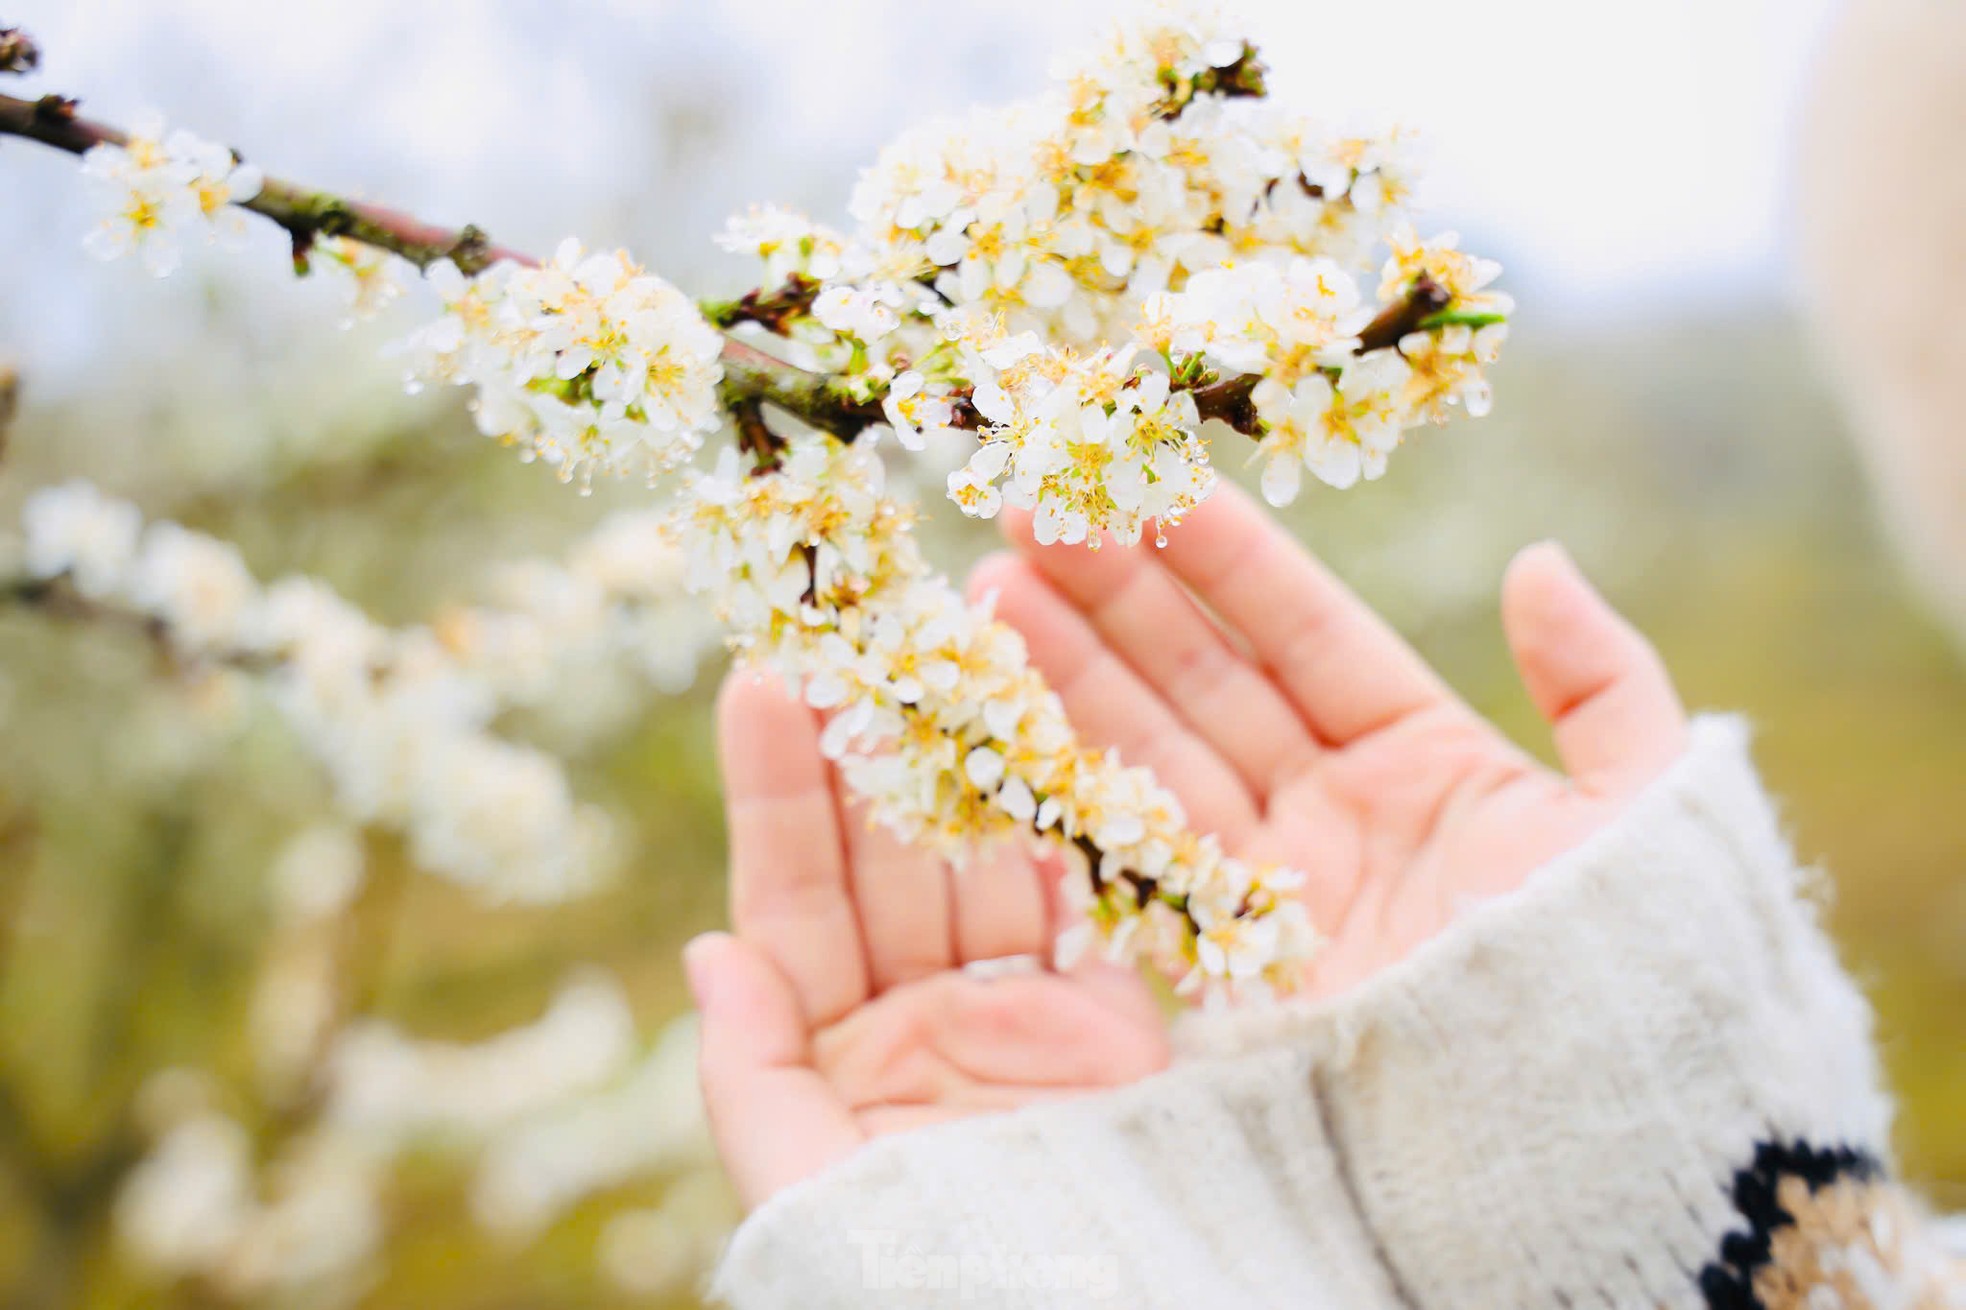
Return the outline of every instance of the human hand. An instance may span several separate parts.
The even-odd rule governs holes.
[[[1528,547],[1513,560],[1503,584],[1502,621],[1528,694],[1552,727],[1564,775],[1543,768],[1460,701],[1406,643],[1234,485],[1222,485],[1169,536],[1166,547],[1075,549],[1036,546],[1026,516],[1004,512],[1014,553],[987,559],[971,577],[971,597],[998,592],[997,616],[1017,628],[1082,736],[1148,768],[1183,801],[1191,827],[1219,834],[1231,854],[1305,870],[1309,917],[1328,939],[1308,979],[1313,995],[1340,991],[1394,962],[1446,925],[1466,899],[1501,894],[1603,825],[1686,748],[1686,719],[1667,674],[1649,643],[1607,605],[1554,542]]]
[[[1503,623],[1529,693],[1553,726],[1567,778],[1543,769],[1455,698],[1409,647],[1243,495],[1224,486],[1158,550],[1037,548],[1021,518],[1007,524],[1018,551],[979,566],[971,593],[998,592],[997,614],[1018,628],[1082,734],[1153,770],[1180,795],[1193,826],[1219,833],[1234,854],[1305,869],[1311,919],[1330,939],[1308,982],[1315,993],[1335,992],[1394,962],[1446,924],[1464,899],[1501,893],[1608,821],[1685,747],[1685,718],[1657,656],[1550,544],[1523,551],[1504,580]],[[751,1206],[885,1133],[1132,1082],[1165,1066],[1169,1054],[1160,1014],[1141,981],[1107,965],[986,979],[961,969],[966,962],[1046,952],[1064,917],[1042,868],[1016,853],[958,874],[847,813],[809,711],[773,685],[742,674],[727,683],[719,710],[731,823],[733,935],[713,934],[693,942],[686,959],[703,1018],[702,1080],[721,1154]]]
[[[699,936],[685,951],[686,970],[702,1016],[700,1077],[720,1155],[747,1208],[850,1153],[875,1136],[1137,1081],[1167,1065],[1168,1046],[1159,1006],[1136,973],[1097,961],[1063,974],[1041,968],[991,977],[963,965],[1023,955],[1042,962],[1060,926],[1052,870],[1012,847],[999,847],[960,872],[870,825],[845,802],[836,773],[819,752],[816,717],[773,681],[739,671],[726,682],[719,704],[719,727],[729,820],[733,933]]]

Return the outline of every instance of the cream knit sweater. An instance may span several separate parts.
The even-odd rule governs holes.
[[[1516,894],[1472,906],[1441,936],[1356,991],[1325,1004],[1190,1019],[1173,1069],[1125,1090],[888,1137],[763,1205],[733,1237],[715,1291],[741,1310],[938,1306],[1494,1310],[1542,1306],[1931,1308],[1966,1304],[1965,1280],[1885,1172],[1890,1112],[1870,1049],[1868,1012],[1798,894],[1798,872],[1746,757],[1744,730],[1733,721],[1699,723],[1692,750],[1613,826],[1532,876]]]

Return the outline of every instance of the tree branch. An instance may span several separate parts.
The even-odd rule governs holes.
[[[467,274],[474,274],[502,260],[533,267],[539,262],[525,253],[492,244],[483,230],[472,224],[452,230],[382,206],[363,203],[270,177],[257,195],[240,206],[271,220],[289,233],[299,262],[317,237],[340,236],[396,255],[421,268],[448,258]],[[775,406],[820,429],[848,440],[880,415],[879,403],[855,399],[833,376],[800,369],[728,336],[722,353],[727,403],[751,398]],[[117,127],[80,117],[74,101],[52,95],[34,101],[0,94],[0,136],[13,135],[79,156],[99,144],[125,145],[130,137]],[[753,294],[722,317],[723,325],[746,320],[760,321],[792,311],[791,296]]]
[[[258,194],[240,206],[270,219],[290,233],[297,261],[304,261],[307,250],[319,236],[342,236],[395,254],[421,268],[448,258],[467,274],[477,273],[502,259],[529,265],[537,262],[521,252],[492,245],[484,231],[473,224],[451,230],[381,206],[372,205],[269,177]],[[0,94],[0,135],[14,135],[80,156],[100,144],[127,146],[129,135],[116,127],[79,116],[75,100],[51,95],[32,101]]]
[[[726,342],[721,359],[725,374],[720,389],[725,405],[733,410],[749,401],[769,404],[843,440],[850,441],[868,424],[884,421],[879,400],[862,400],[838,376],[810,372],[782,362],[755,348],[733,339]]]
[[[790,320],[810,312],[820,286],[819,282],[801,273],[793,273],[783,286],[768,293],[762,288],[752,290],[736,300],[703,302],[699,307],[707,320],[721,330],[746,322],[757,323],[776,334],[783,335]]]
[[[125,608],[92,600],[76,591],[65,575],[44,579],[15,576],[0,578],[0,607],[10,605],[39,612],[63,621],[91,623],[139,636],[150,643],[160,660],[169,661],[168,667],[187,669],[219,667],[262,673],[278,662],[272,657],[243,649],[192,656],[173,644],[170,629],[166,623]]]
[[[1452,299],[1447,291],[1423,274],[1401,299],[1385,307],[1360,332],[1358,354],[1397,346],[1406,335],[1427,326],[1430,319],[1446,310]],[[1255,375],[1242,375],[1193,389],[1192,394],[1202,419],[1219,419],[1240,432],[1253,437],[1261,435],[1260,420],[1250,397],[1259,378]]]
[[[18,410],[20,390],[18,371],[4,361],[0,361],[0,459],[4,459],[7,449],[10,428]]]
[[[241,206],[272,220],[290,234],[297,266],[304,273],[307,250],[319,236],[343,237],[396,255],[421,268],[447,258],[468,275],[504,260],[531,267],[539,262],[521,252],[494,245],[475,224],[451,230],[394,210],[268,177],[257,195]],[[817,373],[794,366],[727,334],[721,356],[725,374],[720,390],[725,405],[743,419],[746,406],[768,404],[840,439],[851,441],[866,425],[882,421],[881,403],[840,375]],[[13,135],[79,155],[100,144],[126,145],[129,138],[121,129],[78,116],[74,100],[51,95],[33,101],[0,94],[0,136]],[[796,276],[783,287],[767,292],[759,288],[735,300],[706,302],[699,308],[720,331],[750,321],[781,333],[790,319],[809,311],[818,284]],[[1360,332],[1362,353],[1391,346],[1448,308],[1450,296],[1434,282],[1422,276],[1403,299],[1388,306]],[[1219,418],[1246,435],[1259,436],[1262,428],[1249,397],[1257,378],[1244,375],[1195,388],[1193,394],[1202,418]],[[1189,88],[1187,94],[1261,95],[1262,67],[1247,50],[1243,60],[1217,74],[1215,83]],[[965,396],[957,396],[957,426],[982,426]],[[24,34],[0,29],[0,52],[9,39],[36,53]]]

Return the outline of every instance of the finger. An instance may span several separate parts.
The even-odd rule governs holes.
[[[810,1066],[804,1015],[793,987],[761,951],[727,934],[711,933],[693,940],[684,951],[685,969],[701,1016],[699,1075],[712,1133],[720,1156],[746,1207],[755,1207],[781,1189],[816,1173],[855,1150],[863,1136],[834,1090]]]
[[[950,967],[953,962],[950,877],[942,859],[923,849],[903,842],[885,827],[870,821],[860,805],[842,805],[850,884],[864,942],[872,990],[876,992]]]
[[[1221,630],[1156,558],[1154,547],[1107,545],[1098,550],[1043,547],[1036,542],[1028,513],[1006,509],[1001,516],[1005,534],[1061,595],[1081,610],[1104,639],[1240,777],[1256,798],[1267,798],[1287,776],[1316,756],[1316,744],[1276,685],[1230,644]]]
[[[950,869],[949,882],[953,908],[956,962],[963,963],[1020,955],[1044,956],[1047,952],[1045,892],[1041,876],[1025,843],[1005,839],[981,849],[965,867]]]
[[[793,987],[808,1022],[815,1026],[831,1021],[866,998],[868,987],[863,945],[846,874],[839,820],[828,765],[819,752],[815,717],[775,680],[740,671],[727,678],[719,699],[718,716],[730,840],[730,901],[736,932],[770,958]]]
[[[1508,642],[1528,693],[1552,728],[1559,757],[1574,782],[1584,790],[1626,796],[1645,786],[1685,750],[1687,739],[1686,717],[1666,671],[1653,646],[1594,590],[1559,544],[1547,542],[1524,548],[1510,565],[1503,587],[1503,619]]]
[[[1256,820],[1255,801],[1234,771],[1178,719],[1163,701],[1108,647],[1088,621],[1025,561],[1005,555],[986,559],[972,574],[971,595],[997,591],[996,615],[1023,633],[1032,663],[1057,692],[1072,723],[1088,741],[1114,749],[1125,764],[1147,766],[1180,800],[1189,820],[1198,828],[1232,837]]]
[[[1418,655],[1371,610],[1239,489],[1225,481],[1169,536],[1162,562],[1233,630],[1242,635],[1322,741],[1341,746],[1421,711],[1455,703],[1450,692]]]

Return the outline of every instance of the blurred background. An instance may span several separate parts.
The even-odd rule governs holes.
[[[488,909],[409,868],[395,843],[324,824],[326,789],[275,717],[232,682],[166,664],[143,638],[0,611],[0,1304],[27,1307],[226,1304],[415,1307],[683,1305],[734,1209],[701,1142],[676,948],[721,918],[723,840],[707,714],[717,659],[679,696],[633,679],[587,679],[499,726],[566,759],[578,794],[614,815],[623,871],[606,889],[554,909]],[[1494,607],[1503,564],[1525,542],[1555,535],[1656,639],[1692,705],[1745,711],[1804,856],[1828,871],[1832,927],[1877,1007],[1907,1173],[1940,1205],[1966,1209],[1966,652],[1944,542],[1966,529],[1961,459],[1836,398],[1886,384],[1834,326],[1840,308],[1876,313],[1880,230],[1831,211],[1880,199],[1852,140],[1914,154],[1916,142],[1863,131],[1864,105],[1911,102],[1889,60],[1852,66],[1832,0],[1659,0],[1643,6],[1413,0],[1394,5],[1247,3],[1277,93],[1346,122],[1414,125],[1427,143],[1426,221],[1503,260],[1519,305],[1491,419],[1423,433],[1380,483],[1300,500],[1292,526],[1419,643],[1475,705],[1546,750],[1507,662]],[[741,291],[747,269],[708,244],[727,213],[770,199],[837,221],[856,170],[912,119],[1035,90],[1054,51],[1095,31],[1100,9],[1021,0],[974,4],[487,0],[13,0],[0,15],[40,38],[44,65],[16,94],[62,90],[113,121],[151,106],[271,169],[544,251],[565,234],[631,249],[693,294]],[[244,254],[203,253],[168,281],[82,255],[89,203],[71,158],[0,141],[0,355],[20,368],[24,401],[0,467],[0,525],[34,487],[76,476],[240,545],[259,577],[314,573],[392,624],[485,596],[505,563],[560,550],[636,495],[616,487],[585,500],[474,434],[457,394],[406,395],[382,347],[416,320],[413,307],[345,332],[333,288],[287,278],[285,239],[258,225]],[[320,993],[344,1094],[323,1102],[292,1015]],[[990,546],[989,533],[939,515],[933,548],[954,569]],[[337,877],[350,893],[333,915],[296,916],[280,889]],[[1832,326],[1812,336],[1796,306],[1807,298]],[[1871,0],[1917,23],[1920,0]]]

